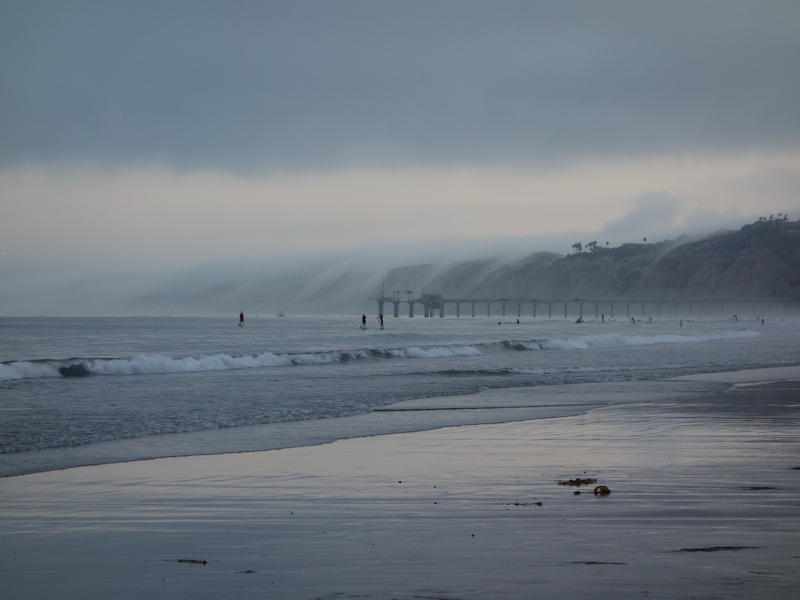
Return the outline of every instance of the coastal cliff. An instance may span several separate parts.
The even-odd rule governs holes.
[[[700,240],[690,240],[684,237],[669,241],[631,244],[610,248],[591,243],[586,251],[577,243],[578,252],[565,256],[549,253],[537,253],[514,263],[493,259],[462,262],[446,266],[420,265],[392,269],[386,274],[385,290],[409,290],[440,294],[446,298],[589,299],[792,301],[800,301],[800,222],[771,218],[743,226],[739,231],[718,233]]]

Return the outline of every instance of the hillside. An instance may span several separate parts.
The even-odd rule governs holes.
[[[698,241],[690,241],[684,238],[656,243],[625,244],[619,247],[607,248],[592,244],[590,249],[562,257],[551,253],[536,253],[514,264],[491,259],[463,262],[442,267],[429,264],[392,269],[385,275],[386,292],[397,290],[442,294],[445,298],[584,299],[677,300],[800,301],[800,222],[769,218],[744,226],[739,231],[720,233]]]
[[[749,300],[775,300],[800,301],[800,221],[790,222],[783,220],[762,220],[742,227],[739,231],[716,236],[678,247],[667,254],[650,269],[637,292],[640,296],[659,297],[670,299],[694,298],[706,300],[726,299]]]

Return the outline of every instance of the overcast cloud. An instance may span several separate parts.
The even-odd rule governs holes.
[[[438,240],[553,239],[545,236],[616,236],[612,244],[742,225],[764,214],[782,212],[800,218],[796,181],[800,180],[800,4],[796,0],[622,1],[246,1],[171,0],[89,1],[2,0],[0,8],[0,266],[6,272],[72,261],[98,269],[174,265],[211,260]]]
[[[6,166],[41,160],[85,159],[110,163],[151,160],[182,168],[288,169],[374,165],[490,163],[515,165],[590,158],[597,153],[627,156],[676,152],[709,152],[797,146],[800,88],[795,61],[800,54],[800,5],[794,1],[583,2],[357,1],[214,2],[204,1],[70,2],[4,1],[0,55],[3,106],[1,159]]]

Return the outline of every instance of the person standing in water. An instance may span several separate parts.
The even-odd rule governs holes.
[[[380,329],[384,329],[384,325],[383,314],[379,314],[378,319],[380,327]]]
[[[243,327],[244,321],[244,316],[243,311],[241,311],[239,317],[239,326],[242,327]]]
[[[361,328],[362,330],[366,330],[367,327],[366,322],[367,319],[365,314],[362,314],[362,321]]]

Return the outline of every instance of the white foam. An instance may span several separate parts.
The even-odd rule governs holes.
[[[430,348],[410,347],[392,351],[392,355],[411,358],[438,358],[458,356],[480,356],[481,352],[476,348],[472,346],[462,346],[458,347],[434,347]]]
[[[129,359],[95,360],[89,361],[86,368],[91,373],[101,375],[120,375],[174,373],[181,373],[207,371],[216,371],[236,369],[265,367],[286,365],[291,363],[290,357],[277,355],[267,352],[259,355],[234,357],[226,354],[218,354],[196,358],[188,357],[178,359],[158,354],[137,355]]]
[[[293,355],[290,360],[291,363],[301,365],[316,365],[332,363],[340,361],[340,356],[334,353],[320,353],[318,354],[310,353],[302,354]]]
[[[692,343],[711,341],[720,341],[741,339],[757,337],[762,334],[751,330],[745,329],[726,333],[695,335],[683,335],[665,334],[648,336],[644,335],[626,336],[615,334],[590,335],[576,338],[551,340],[539,343],[537,346],[542,349],[559,350],[591,349],[642,346],[659,344]]]
[[[61,377],[57,368],[49,364],[29,362],[27,361],[19,361],[14,363],[0,364],[0,381],[7,381],[34,378]]]

